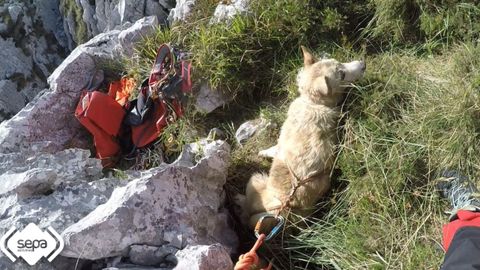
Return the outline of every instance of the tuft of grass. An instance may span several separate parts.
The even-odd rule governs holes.
[[[202,131],[200,124],[196,121],[194,115],[190,114],[178,119],[174,122],[168,125],[162,132],[160,136],[159,140],[163,145],[163,149],[164,157],[165,161],[169,163],[174,161],[179,155],[182,151],[184,146],[189,143],[197,141],[200,137],[199,132],[203,132],[203,134],[207,133],[203,130]],[[195,126],[193,122],[197,122]]]
[[[77,5],[76,0],[60,0],[60,10],[64,16],[64,17],[68,17],[72,16],[75,27],[75,35],[72,37],[77,45],[86,42],[88,38],[87,24],[83,20],[83,11],[81,7]]]
[[[209,83],[212,88],[222,91],[232,96],[270,95],[272,89],[278,86],[283,74],[277,71],[287,59],[297,59],[299,46],[308,43],[307,32],[312,30],[311,23],[315,9],[309,5],[307,0],[296,1],[290,0],[271,0],[253,1],[247,14],[235,16],[231,21],[212,24],[210,20],[214,5],[208,0],[200,0],[188,22],[174,25],[169,29],[159,28],[156,34],[147,38],[139,48],[141,59],[153,59],[157,47],[164,42],[170,42],[189,51],[195,69],[193,81],[203,81]],[[145,65],[140,60],[138,72]]]

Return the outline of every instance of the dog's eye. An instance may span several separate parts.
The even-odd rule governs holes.
[[[341,80],[344,80],[345,78],[345,71],[340,69],[338,70],[338,74]]]

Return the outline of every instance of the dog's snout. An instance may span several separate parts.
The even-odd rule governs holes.
[[[359,79],[364,75],[364,71],[366,70],[366,65],[365,61],[361,60],[356,60],[348,63],[344,63],[343,66],[346,73],[344,80],[345,81],[349,82],[353,82]]]

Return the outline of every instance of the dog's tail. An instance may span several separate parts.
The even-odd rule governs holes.
[[[269,176],[267,175],[269,174],[261,173],[256,173],[252,175],[250,181],[255,187],[259,188],[263,188],[265,187]]]

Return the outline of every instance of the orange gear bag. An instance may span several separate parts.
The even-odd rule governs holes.
[[[81,95],[80,100],[75,111],[75,116],[86,129],[93,135],[94,143],[97,152],[96,156],[101,160],[103,167],[112,167],[115,163],[115,158],[120,151],[120,147],[116,138],[118,134],[124,117],[126,112],[122,106],[110,96],[104,93],[97,91],[84,91]]]

